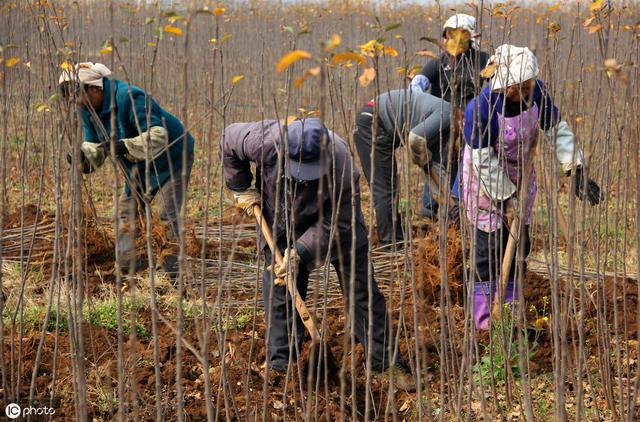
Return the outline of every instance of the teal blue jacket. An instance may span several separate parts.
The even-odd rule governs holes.
[[[183,125],[178,118],[165,110],[151,97],[138,87],[119,80],[103,78],[103,89],[104,95],[102,109],[97,112],[100,122],[96,122],[87,109],[81,108],[80,112],[83,121],[85,142],[101,143],[109,140],[111,133],[112,94],[114,99],[113,104],[116,116],[115,136],[117,140],[136,137],[154,126],[165,127],[168,133],[169,149],[157,157],[151,162],[150,171],[150,179],[151,195],[155,195],[159,188],[172,178],[177,178],[181,177],[183,159],[183,149],[185,134]],[[134,163],[122,157],[121,161],[128,174],[125,188],[126,194],[130,196],[133,188],[142,195],[146,190],[145,169],[145,161]],[[193,161],[195,139],[190,134],[186,134],[187,142],[187,162]]]

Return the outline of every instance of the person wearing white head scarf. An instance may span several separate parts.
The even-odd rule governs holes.
[[[543,82],[538,79],[539,69],[535,55],[527,48],[504,44],[497,47],[482,75],[490,78],[490,84],[470,102],[465,111],[464,130],[465,143],[462,166],[461,198],[467,218],[476,231],[474,246],[476,269],[474,289],[474,318],[477,329],[489,329],[489,313],[501,267],[502,256],[510,231],[502,228],[507,209],[524,210],[523,251],[520,256],[527,258],[530,250],[529,229],[537,187],[535,168],[531,169],[526,187],[522,183],[522,173],[526,162],[532,159],[539,130],[543,131],[553,147],[562,170],[568,175],[576,174],[576,196],[595,205],[601,201],[600,187],[587,176],[582,151],[575,144],[574,135],[560,114]],[[516,268],[527,268],[524,261],[516,263],[514,258],[504,299],[509,303],[518,297],[516,286],[522,282],[515,279]],[[518,207],[518,201],[525,202]]]
[[[167,239],[178,240],[179,230],[179,214],[193,162],[194,140],[177,118],[160,107],[158,103],[141,89],[114,78],[108,67],[100,63],[84,62],[64,70],[59,77],[59,87],[63,97],[68,101],[76,104],[83,123],[84,139],[79,149],[79,156],[75,157],[70,154],[66,157],[70,164],[79,163],[84,173],[94,172],[110,154],[125,176],[125,189],[119,200],[119,218],[122,230],[117,234],[118,252],[116,259],[118,269],[123,275],[140,268],[141,261],[135,250],[137,213],[160,191],[163,204],[163,209],[160,218],[167,226]],[[172,277],[178,274],[179,264],[175,250],[163,251],[162,268]],[[150,164],[150,177],[146,180],[147,162]],[[112,127],[112,116],[117,124]],[[182,165],[186,160],[186,168]]]
[[[455,130],[454,135],[456,140],[454,144],[455,160],[458,161],[458,151],[462,142],[458,140],[462,131],[462,120],[466,104],[482,89],[483,81],[477,71],[483,69],[487,62],[489,55],[479,49],[479,35],[475,17],[461,13],[450,16],[442,25],[442,35],[445,45],[454,30],[467,31],[470,41],[461,54],[453,56],[444,49],[437,59],[432,59],[427,62],[420,73],[429,79],[431,83],[431,94],[441,98],[451,104],[455,118],[452,123]],[[423,193],[423,208],[421,214],[427,216],[433,216],[437,214],[438,203],[432,198],[426,183]],[[453,197],[455,201],[458,196],[458,185],[457,162],[450,167],[453,173]],[[456,205],[449,210],[450,217],[456,219],[460,216]]]

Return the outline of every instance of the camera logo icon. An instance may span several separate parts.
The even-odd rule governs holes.
[[[14,403],[9,403],[5,408],[5,412],[6,416],[10,419],[15,419],[21,416],[21,408],[18,404]]]

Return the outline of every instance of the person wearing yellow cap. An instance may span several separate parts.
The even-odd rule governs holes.
[[[136,86],[113,78],[112,72],[102,63],[84,62],[63,71],[59,79],[59,86],[62,96],[67,100],[76,104],[83,124],[84,134],[79,157],[67,156],[70,163],[80,162],[84,174],[94,172],[110,155],[125,174],[125,188],[119,200],[118,217],[121,224],[117,235],[116,264],[120,272],[124,274],[134,271],[140,267],[141,261],[135,251],[135,243],[138,232],[136,223],[138,212],[144,209],[159,192],[162,204],[161,220],[168,226],[167,237],[175,241],[179,235],[179,214],[187,188],[193,159],[195,141],[177,118],[159,106],[156,100]],[[162,268],[173,278],[179,271],[178,258],[174,252],[163,257]],[[149,165],[149,176],[147,181],[146,170],[147,161]],[[110,123],[115,116],[115,127]]]
[[[451,104],[455,118],[452,122],[456,139],[461,131],[463,114],[467,104],[482,88],[483,81],[478,72],[485,67],[489,56],[486,52],[480,51],[478,42],[480,35],[476,28],[476,18],[467,14],[460,13],[450,16],[444,23],[442,29],[443,43],[447,45],[456,34],[463,42],[457,44],[459,54],[453,55],[446,49],[440,53],[438,58],[429,60],[419,73],[428,78],[431,88],[431,94],[444,100]],[[422,214],[432,218],[436,216],[437,204],[431,197],[426,183],[423,195],[423,207]],[[453,197],[458,198],[458,178],[454,176]],[[457,207],[449,210],[451,217],[457,218],[458,212]],[[455,155],[452,171],[456,173],[458,157]],[[454,145],[454,153],[458,148],[457,141]],[[463,31],[457,35],[455,31]]]

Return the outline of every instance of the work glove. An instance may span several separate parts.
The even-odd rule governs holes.
[[[253,209],[254,205],[260,205],[261,201],[260,193],[256,189],[255,187],[251,187],[246,190],[241,192],[234,192],[235,205],[239,209],[248,217],[254,217],[254,211]]]
[[[278,263],[270,265],[267,269],[269,271],[273,271],[276,278],[281,279],[285,279],[289,274],[294,279],[297,275],[298,268],[300,261],[300,257],[299,257],[295,248],[289,248],[285,250],[282,261],[278,265]],[[291,269],[291,274],[287,273]]]
[[[427,140],[423,137],[414,133],[415,132],[410,132],[408,140],[409,142],[409,147],[413,163],[421,167],[423,167],[431,161],[432,156],[431,152],[427,147]]]
[[[510,225],[519,211],[519,202],[517,196],[517,192],[515,194],[504,201],[503,208],[503,214],[506,219],[506,222]]]
[[[95,169],[91,164],[90,160],[87,158],[83,150],[81,148],[80,153],[80,160],[83,174],[87,174],[91,173],[96,170]],[[73,161],[73,156],[71,152],[66,153],[66,159],[69,165],[72,165]]]
[[[585,175],[582,166],[577,166],[575,171],[576,175],[575,192],[576,196],[581,200],[584,200],[585,196],[591,205],[598,205],[604,198],[597,183]],[[567,175],[570,175],[570,170]]]
[[[128,154],[128,150],[125,144],[122,140],[119,140],[114,142],[114,154],[115,154],[113,158],[125,158],[126,154]],[[111,147],[110,145],[107,141],[104,146],[105,152],[107,155],[111,155]]]

